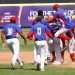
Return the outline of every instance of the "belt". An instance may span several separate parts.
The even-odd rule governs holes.
[[[46,39],[35,39],[35,41],[41,41]]]
[[[15,38],[17,37],[7,36],[6,35],[6,39],[10,39]]]

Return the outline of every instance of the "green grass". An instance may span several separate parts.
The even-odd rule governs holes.
[[[34,65],[30,64],[25,64],[24,67],[24,69],[20,69],[18,66],[15,70],[9,69],[11,68],[7,66],[9,65],[0,65],[0,75],[75,75],[75,68],[64,68],[52,66],[46,66],[45,69],[47,69],[43,72],[39,71],[36,71],[36,67]]]
[[[18,38],[20,42],[20,47],[21,51],[32,51],[34,46],[33,41],[27,40],[27,46],[24,45],[24,43],[23,39],[19,36]],[[0,51],[8,51],[8,47],[2,47],[2,42],[0,38]],[[23,33],[24,33],[26,37],[27,35],[27,34],[29,30],[30,29],[26,28],[24,30],[23,28]]]
[[[23,39],[22,40],[20,36],[19,38],[20,42],[20,47],[21,51],[32,51],[34,46],[33,41],[27,40],[27,46],[25,45]],[[2,48],[2,43],[0,43],[0,51],[8,51],[9,48],[7,46],[3,47]]]

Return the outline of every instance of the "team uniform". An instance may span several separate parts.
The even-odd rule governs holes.
[[[55,35],[55,37],[57,37],[61,34],[68,31],[74,27],[74,25],[71,19],[67,18],[66,17],[64,24],[65,24],[64,27],[59,30]]]
[[[62,33],[65,33],[72,30],[71,29],[73,29],[75,27],[74,21],[72,20],[71,16],[70,17],[64,14],[63,15],[64,11],[61,12],[61,10],[58,9],[62,9],[60,7],[57,8],[57,7],[54,6],[56,8],[56,13],[54,13],[54,16],[59,17],[59,18],[63,19],[64,23],[65,26],[56,32],[55,37],[57,37],[60,36]],[[75,54],[73,50],[74,50],[74,36],[71,36],[71,38],[69,39],[70,41],[69,41],[69,53],[70,53],[70,57],[71,57],[72,61],[75,61]],[[56,5],[57,6],[57,5]],[[72,35],[72,34],[71,35]],[[71,40],[70,39],[71,39]]]
[[[55,34],[55,37],[57,37],[61,34],[68,31],[68,30],[73,28],[74,27],[74,23],[70,17],[64,14],[67,13],[66,10],[62,9],[63,8],[59,8],[54,12],[52,12],[52,15],[55,17],[57,17],[63,20],[64,24],[63,22],[64,26]]]
[[[46,48],[45,53],[45,64],[48,64],[48,59],[50,59],[50,55],[51,57],[50,52],[48,46],[48,44],[45,44]],[[36,63],[36,57],[37,59],[36,54],[36,47],[34,45],[33,55],[34,53],[34,63]],[[48,21],[44,19],[42,19],[41,22],[43,24],[46,26],[48,26]],[[31,25],[32,28],[36,23],[36,20],[35,19],[32,23],[32,27]],[[47,39],[46,38],[46,40],[47,40]]]
[[[34,40],[36,51],[36,60],[35,60],[38,66],[39,64],[40,66],[40,70],[44,70],[44,68],[45,56],[46,52],[45,52],[47,48],[46,47],[47,43],[45,35],[46,37],[46,35],[50,37],[52,36],[50,32],[49,32],[47,27],[45,27],[47,26],[41,23],[42,22],[37,22],[31,29],[29,34],[28,33],[28,37],[30,40],[30,36],[31,36],[33,37],[34,35]],[[31,35],[30,34],[33,34]],[[32,38],[31,37],[31,39],[32,39]]]
[[[49,23],[48,27],[51,31],[54,37],[52,38],[53,42],[53,45],[52,43],[53,47],[53,51],[52,48],[52,45],[50,48],[50,51],[51,49],[53,54],[54,54],[55,62],[54,59],[51,61],[54,61],[54,63],[61,64],[61,49],[63,48],[62,41],[58,38],[54,36],[57,31],[61,28],[63,27],[63,22],[60,18],[56,18],[54,19],[50,22]],[[53,53],[54,51],[55,53],[55,54]]]
[[[74,21],[73,23],[72,19],[67,18],[66,20],[65,27],[62,28],[58,31],[57,32],[55,35],[55,37],[61,36],[59,35],[63,33],[69,32],[69,36],[71,33],[71,38],[70,36],[69,43],[69,50],[70,56],[72,61],[75,62],[75,58],[74,47],[75,42],[74,35],[72,35],[73,34],[75,34],[71,32],[73,31],[71,31],[74,27],[75,29]]]
[[[17,25],[13,23],[10,24],[4,25],[3,26],[3,33],[5,36],[6,42],[8,45],[8,46],[10,49],[13,55],[12,57],[11,64],[14,65],[18,62],[22,67],[23,65],[23,64],[19,55],[20,50],[20,46],[19,41],[16,36],[17,33],[21,32],[20,26],[19,28],[18,25]]]

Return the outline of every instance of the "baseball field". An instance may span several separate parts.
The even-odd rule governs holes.
[[[45,67],[46,70],[44,72],[36,71],[36,69],[35,65],[31,64],[33,63],[33,42],[28,40],[27,39],[28,42],[26,46],[24,45],[23,41],[19,36],[20,43],[21,41],[20,47],[21,45],[21,57],[25,63],[23,69],[20,69],[20,68],[17,64],[14,70],[12,69],[11,68],[10,64],[12,55],[9,49],[6,45],[2,44],[1,39],[0,42],[0,75],[75,75],[75,64],[71,62],[70,57],[69,59],[69,55],[67,51],[65,53],[65,57],[64,64],[60,65],[54,65],[50,64],[46,66]],[[25,36],[28,32],[28,29],[24,29],[23,32],[24,30]]]

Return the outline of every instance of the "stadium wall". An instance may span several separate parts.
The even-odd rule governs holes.
[[[43,10],[43,14],[44,16],[51,15],[52,10],[50,6],[54,4],[55,3],[36,3],[34,4],[0,4],[0,25],[4,24],[9,23],[9,20],[11,16],[16,16],[17,18],[17,23],[23,27],[29,27],[33,24],[32,23],[30,20],[29,22],[29,18],[31,18],[35,16],[37,16],[37,10],[40,10],[38,9]],[[66,9],[67,10],[67,14],[65,15],[71,16],[75,16],[75,3],[58,3],[62,6],[61,7]]]

